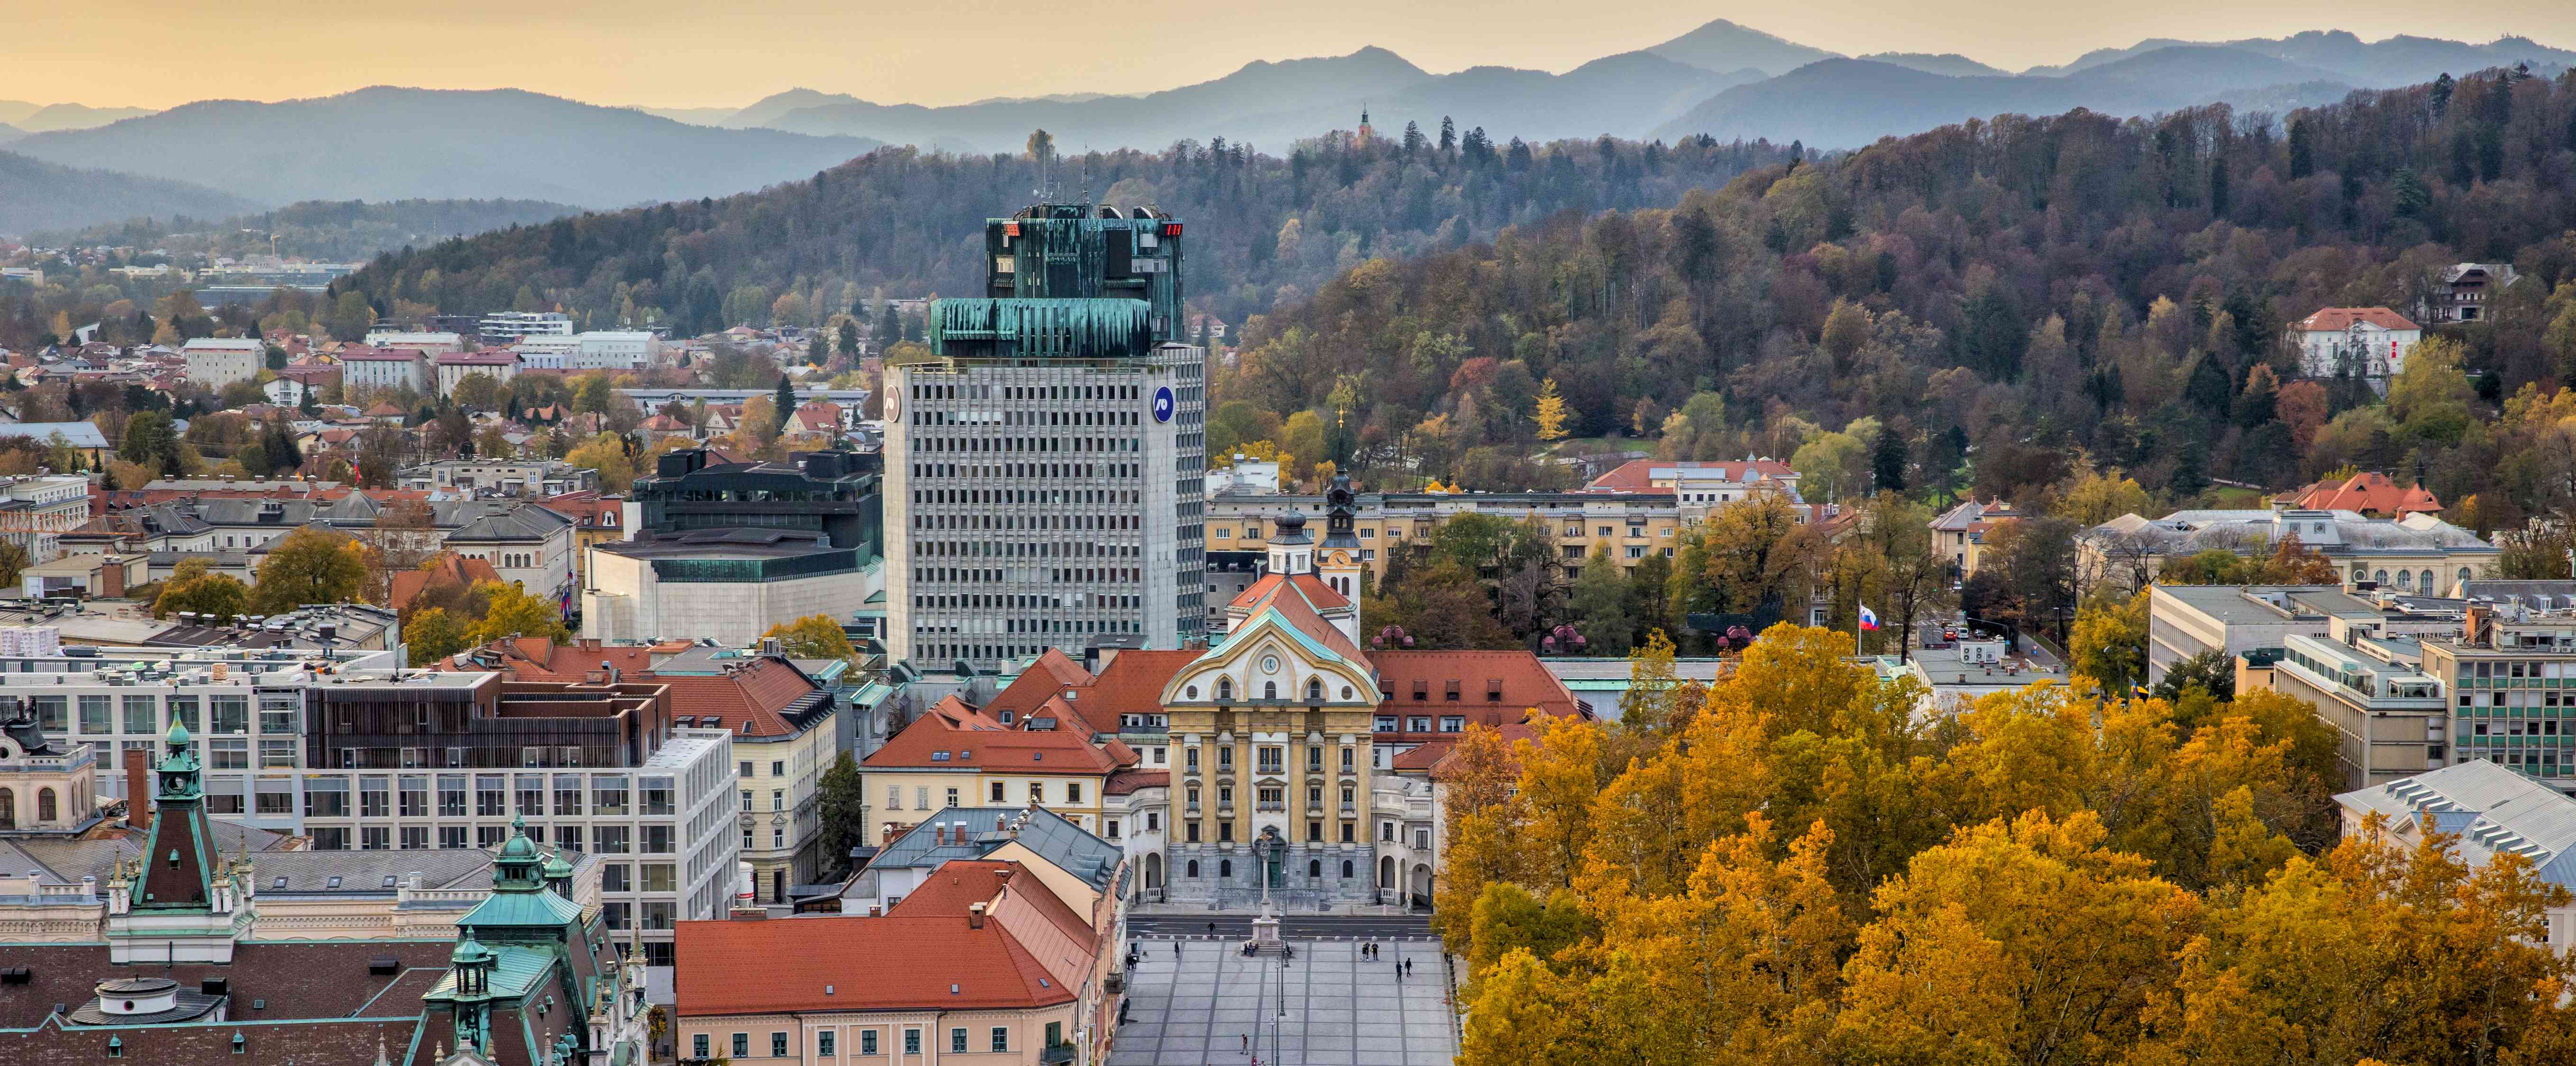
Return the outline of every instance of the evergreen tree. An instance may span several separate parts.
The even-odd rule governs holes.
[[[777,383],[773,399],[777,416],[782,433],[788,431],[792,426],[798,404],[794,388],[789,378],[782,374]]]
[[[1875,489],[1882,492],[1902,492],[1907,486],[1907,445],[1894,428],[1883,428],[1878,435],[1872,458],[1872,470]]]
[[[1457,145],[1457,135],[1454,120],[1449,116],[1444,115],[1441,121],[1438,138],[1438,150],[1444,158],[1453,154]],[[2576,146],[2576,121],[2571,121],[2571,146]]]
[[[2314,174],[2314,129],[2309,120],[2303,117],[2292,121],[2289,130],[2289,177],[2293,180],[2303,179]]]

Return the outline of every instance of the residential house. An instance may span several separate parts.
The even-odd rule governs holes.
[[[2289,327],[2288,340],[2300,357],[2302,375],[2315,378],[2350,377],[2381,381],[2402,373],[2406,356],[2422,338],[2422,327],[2386,307],[2323,308]]]
[[[2463,263],[2446,267],[2432,292],[2418,304],[2418,314],[2424,321],[2436,324],[2479,321],[2494,318],[2495,302],[2505,290],[2521,279],[2511,263]]]
[[[1953,578],[1963,581],[1973,575],[1981,564],[1984,538],[1996,525],[2025,517],[2018,509],[1998,500],[1979,501],[1971,499],[1957,504],[1934,519],[1930,524],[1936,549],[1948,557]]]

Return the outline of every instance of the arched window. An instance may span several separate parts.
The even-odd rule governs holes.
[[[1200,864],[1198,860],[1192,859],[1187,862],[1186,869],[1186,876],[1191,879],[1198,879],[1201,875]]]
[[[2413,573],[2402,569],[2397,572],[2396,579],[2397,587],[2402,591],[2413,591],[2414,584]]]
[[[1266,700],[1274,700],[1278,699],[1277,685],[1276,682],[1264,682],[1264,689],[1263,698]]]
[[[1230,859],[1220,861],[1219,877],[1222,879],[1230,879],[1232,876],[1232,865]]]
[[[2463,567],[2458,570],[2456,577],[2459,582],[2465,583],[2471,580],[2472,574],[2469,568]]]
[[[2421,572],[2420,581],[2420,591],[2428,596],[2436,594],[2435,573],[2428,569]]]
[[[1306,697],[1309,702],[1320,702],[1323,698],[1323,687],[1320,679],[1310,678],[1306,687]]]
[[[1233,695],[1233,688],[1230,678],[1220,678],[1216,687],[1216,698],[1220,700],[1230,700]]]
[[[1354,873],[1353,861],[1345,859],[1341,865],[1341,878],[1346,879],[1353,877]]]
[[[43,788],[38,794],[36,819],[39,824],[47,824],[56,821],[58,817],[58,803],[55,791],[50,788]]]
[[[1309,867],[1309,875],[1310,879],[1320,879],[1322,875],[1322,865],[1320,860],[1310,860]]]
[[[2389,581],[2389,573],[2385,570],[2379,570],[2375,572],[2375,581],[2384,587]]]

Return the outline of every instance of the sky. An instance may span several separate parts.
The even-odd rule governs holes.
[[[908,0],[441,0],[437,3],[349,3],[331,0],[86,0],[12,23],[0,40],[0,99],[164,108],[207,97],[268,100],[328,95],[376,84],[472,89],[514,87],[598,103],[678,107],[738,106],[799,85],[889,103],[955,104],[990,97],[1072,92],[1142,92],[1218,78],[1253,60],[1343,54],[1373,44],[1437,73],[1490,64],[1561,71],[1605,55],[1646,48],[1719,18],[1845,55],[1885,51],[1956,52],[2008,70],[2065,62],[2092,48],[2125,46],[2147,37],[2217,40],[2339,28],[2374,41],[2400,32],[2480,42],[2511,33],[2559,47],[2576,47],[2576,2],[2427,6],[2420,1],[2122,0],[1805,0],[1797,5],[1665,0],[1194,0]]]

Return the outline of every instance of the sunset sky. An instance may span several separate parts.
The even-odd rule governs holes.
[[[2032,0],[1811,0],[1797,5],[1611,0],[1572,5],[1556,0],[1296,0],[1126,0],[852,2],[815,0],[450,0],[437,4],[340,4],[318,0],[84,0],[0,32],[0,99],[159,107],[210,98],[279,99],[326,95],[375,84],[446,88],[516,87],[599,103],[734,107],[797,85],[885,102],[951,104],[993,96],[1082,91],[1139,92],[1217,78],[1252,60],[1343,54],[1368,44],[1385,47],[1436,73],[1484,63],[1559,70],[1605,55],[1650,46],[1718,17],[1846,55],[1883,51],[1956,52],[2007,69],[2067,61],[2087,50],[2158,36],[2210,41],[2335,27],[2372,40],[2403,33],[2477,41],[2514,33],[2559,47],[2576,47],[2576,2],[2427,6],[2413,0],[2349,0],[2340,4],[2196,0],[2111,4]]]

